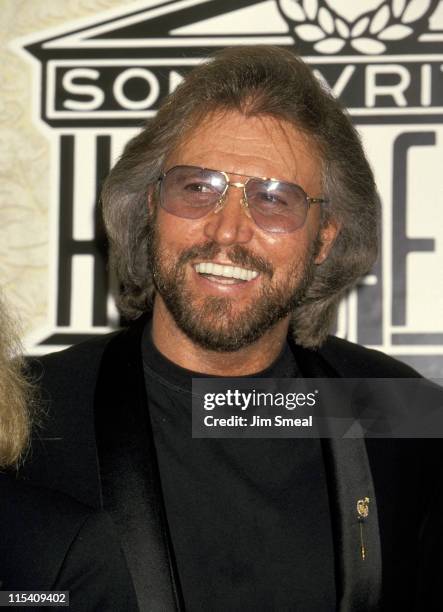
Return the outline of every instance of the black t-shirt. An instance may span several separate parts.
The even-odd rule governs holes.
[[[187,612],[206,611],[277,611],[328,612],[334,610],[336,598],[332,533],[326,479],[320,441],[309,439],[193,439],[191,433],[192,377],[203,376],[182,368],[166,359],[153,344],[149,326],[143,335],[142,350],[149,406],[169,527]],[[291,348],[287,345],[271,367],[253,377],[296,377],[296,366]]]

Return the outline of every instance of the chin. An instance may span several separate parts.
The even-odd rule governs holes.
[[[176,324],[183,333],[199,346],[207,350],[219,352],[235,352],[252,344],[258,340],[270,329],[290,313],[292,304],[287,304],[282,308],[274,308],[260,307],[260,303],[250,304],[238,310],[234,301],[229,298],[213,298],[194,300],[175,301],[166,305]]]

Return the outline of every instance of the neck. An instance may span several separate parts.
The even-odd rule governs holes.
[[[177,325],[161,299],[156,299],[154,304],[152,333],[155,346],[167,359],[184,368],[195,372],[228,377],[251,375],[267,368],[274,362],[280,353],[286,340],[289,326],[289,316],[274,326],[255,342],[236,351],[230,352],[218,352],[201,347],[191,340]]]

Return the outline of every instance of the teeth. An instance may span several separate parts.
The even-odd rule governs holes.
[[[247,281],[254,279],[259,275],[257,271],[250,270],[236,266],[222,265],[209,262],[205,262],[194,265],[196,272],[229,278],[234,278]]]

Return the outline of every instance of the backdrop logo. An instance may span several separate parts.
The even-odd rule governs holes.
[[[380,54],[387,51],[388,47],[395,50],[396,42],[416,42],[419,33],[426,28],[429,16],[435,11],[438,1],[424,0],[395,0],[391,3],[380,0],[363,0],[353,3],[342,0],[327,0],[322,2],[317,0],[305,0],[301,2],[294,0],[278,0],[279,9],[294,34],[295,42],[299,39],[311,43],[316,52],[324,54],[333,54],[344,51],[352,51],[364,54]]]
[[[128,139],[139,130],[141,122],[156,113],[161,101],[208,52],[228,45],[271,44],[297,48],[322,82],[343,101],[361,133],[375,171],[383,202],[382,254],[373,272],[343,301],[338,318],[338,333],[352,340],[400,355],[439,355],[443,347],[443,324],[441,318],[443,288],[437,282],[429,283],[426,278],[440,279],[443,266],[443,208],[436,198],[441,185],[439,148],[443,135],[443,101],[442,78],[443,4],[426,0],[363,0],[357,3],[335,0],[242,0],[228,4],[219,0],[138,1],[136,11],[114,11],[110,16],[21,44],[33,59],[41,97],[34,99],[40,121],[51,141],[54,166],[52,213],[52,312],[49,330],[35,340],[33,352],[43,352],[110,330],[119,320],[110,295],[113,281],[107,274],[106,246],[96,205],[101,183]]]

